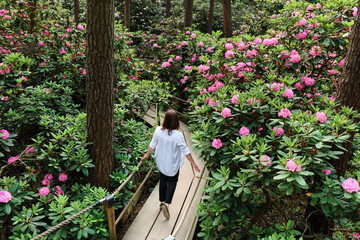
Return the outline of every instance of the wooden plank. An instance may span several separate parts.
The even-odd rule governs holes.
[[[160,212],[159,206],[159,202],[158,198],[159,194],[159,183],[158,183],[151,194],[150,195],[148,199],[145,203],[137,216],[131,226],[128,230],[123,238],[123,240],[129,240],[140,239],[138,240],[146,239],[146,237],[150,231]]]
[[[109,235],[108,239],[111,240],[116,240],[116,234],[115,217],[115,212],[113,202],[114,201],[112,197],[112,204],[109,208],[109,202],[107,201],[104,202],[104,208],[105,214],[107,217],[107,221],[109,229]]]
[[[191,185],[193,179],[191,174],[190,176],[188,171],[183,172],[182,169],[179,175],[179,179],[173,199],[172,203],[170,206],[170,220],[166,220],[162,213],[156,221],[149,235],[146,239],[149,240],[158,240],[166,237],[171,234],[171,232],[174,228],[174,227],[183,207],[184,201],[187,194]],[[190,165],[189,163],[186,165]]]

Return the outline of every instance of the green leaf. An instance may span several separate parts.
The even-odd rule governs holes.
[[[5,203],[4,210],[5,214],[9,215],[11,212],[11,206],[8,202],[6,205]]]
[[[87,168],[83,168],[81,169],[84,175],[87,176],[89,175],[88,169]]]
[[[219,225],[221,221],[221,216],[219,216],[221,215],[217,216],[214,220],[212,225],[215,226]]]
[[[319,142],[315,144],[315,146],[317,149],[321,149],[323,146],[322,142]]]
[[[297,183],[302,186],[305,187],[308,185],[306,183],[302,176],[298,175],[295,175],[294,177]]]
[[[9,192],[13,195],[15,195],[18,191],[20,188],[20,184],[16,182],[17,183],[15,183],[10,187]]]
[[[293,187],[291,184],[286,190],[286,195],[291,195],[293,191]]]
[[[274,178],[274,180],[279,180],[287,178],[290,174],[288,173],[281,173],[283,174],[276,175]]]
[[[214,187],[214,189],[217,189],[221,187],[225,184],[225,181],[219,181]]]

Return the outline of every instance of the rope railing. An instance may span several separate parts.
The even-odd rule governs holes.
[[[142,161],[140,161],[137,166],[137,169],[133,171],[132,172],[127,178],[113,193],[106,196],[100,200],[91,205],[77,213],[53,227],[38,235],[31,239],[32,240],[38,240],[56,231],[64,226],[69,223],[76,218],[90,210],[100,204],[106,201],[107,202],[113,202],[114,197],[119,193],[122,189],[130,180],[138,170],[142,163]],[[110,203],[106,204],[108,208],[113,208],[113,203],[109,204]],[[115,240],[116,238],[116,232],[115,234]],[[111,239],[114,237],[110,237]],[[108,227],[111,228],[111,226]],[[109,223],[109,218],[108,221]]]

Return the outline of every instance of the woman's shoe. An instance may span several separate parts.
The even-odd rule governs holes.
[[[170,215],[168,207],[167,208],[166,204],[162,203],[161,202],[160,207],[162,210],[165,218],[168,219],[170,218]]]

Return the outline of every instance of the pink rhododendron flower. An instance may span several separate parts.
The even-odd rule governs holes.
[[[305,18],[302,19],[298,22],[296,22],[296,26],[299,26],[297,27],[302,26],[303,26],[307,24],[307,22]]]
[[[186,46],[188,44],[186,43],[188,42],[185,41],[181,42],[181,44],[182,46]]]
[[[310,4],[307,8],[306,10],[309,11],[314,10],[314,7]]]
[[[294,97],[294,93],[293,93],[292,89],[286,89],[283,95],[284,97],[289,98],[289,99]]]
[[[252,58],[257,55],[257,52],[254,48],[253,50],[247,50],[247,54],[246,52],[247,57]]]
[[[332,69],[330,70],[329,71],[329,75],[333,75],[338,74],[340,73],[336,70]]]
[[[339,64],[339,67],[343,67],[345,59],[343,59],[339,62],[338,66]]]
[[[217,149],[221,148],[222,147],[222,143],[220,139],[214,139],[212,143],[212,147],[216,148]]]
[[[10,157],[8,160],[8,164],[13,163],[17,160],[18,160],[20,156],[18,155],[14,157]]]
[[[68,42],[67,41],[65,45],[68,47],[72,46],[70,45],[72,44]]]
[[[72,32],[72,29],[71,28],[67,28],[66,31],[68,32]]]
[[[316,81],[312,78],[308,77],[304,77],[304,82],[306,86],[313,86],[315,82]]]
[[[323,169],[322,172],[323,172],[327,175],[330,175],[331,174],[331,170],[327,169]]]
[[[277,126],[273,128],[274,133],[275,131],[275,136],[281,137],[284,133],[284,132],[283,128],[281,128]]]
[[[68,177],[67,176],[65,173],[61,173],[58,178],[59,180],[59,181],[63,182],[67,180]]]
[[[321,53],[322,52],[320,47],[319,46],[316,46],[312,47],[310,51],[310,55],[315,56],[319,56]]]
[[[7,139],[9,136],[9,132],[7,130],[3,129],[1,131],[0,129],[0,134],[1,132],[4,136],[1,136],[1,133],[0,136],[0,138],[5,139]]]
[[[271,160],[269,156],[265,155],[261,156],[261,157],[260,161],[265,164],[266,167],[267,166],[271,165]],[[262,169],[264,166],[261,167]]]
[[[53,190],[54,192],[55,190],[55,195],[58,196],[60,194],[61,195],[65,194],[64,193],[60,186],[56,186],[56,190],[57,188],[56,192],[54,187]]]
[[[54,177],[50,174],[46,174],[44,177],[44,179],[48,179],[50,182],[53,178]]]
[[[246,127],[241,127],[239,131],[239,134],[242,136],[249,135],[250,132],[248,128]]]
[[[206,51],[209,52],[211,52],[211,48],[209,46]]]
[[[180,56],[176,56],[175,59],[177,61],[181,59],[181,57]]]
[[[184,70],[192,71],[192,67],[187,65],[184,67]]]
[[[12,198],[12,196],[10,192],[8,191],[0,191],[0,202],[3,203],[8,203]]]
[[[84,30],[84,26],[80,24],[78,24],[77,27],[77,29],[82,30]]]
[[[261,44],[262,43],[262,39],[260,38],[258,38],[254,40],[254,43],[257,44]]]
[[[318,119],[320,123],[326,122],[327,121],[327,117],[325,113],[323,112],[317,112],[316,115],[317,120]]]
[[[232,50],[228,50],[227,52],[226,50],[225,57],[226,59],[230,59],[234,57],[234,54]]]
[[[303,86],[300,82],[296,82],[298,83],[295,83],[295,88],[298,90],[302,90],[304,88],[304,84]]]
[[[289,109],[285,108],[284,109],[280,109],[282,110],[278,113],[279,118],[280,117],[286,118],[291,117],[291,111]]]
[[[229,108],[226,107],[222,110],[221,115],[225,118],[231,116],[231,110]]]
[[[301,61],[301,59],[300,55],[296,54],[292,55],[290,57],[290,62],[295,63],[297,63]]]
[[[45,46],[44,42],[41,41],[37,44],[41,47]]]
[[[273,38],[269,39],[264,39],[263,44],[268,46],[275,45],[279,42],[278,41],[276,38]]]
[[[298,166],[295,162],[295,158],[291,158],[293,159],[289,159],[286,164],[286,167],[289,171],[293,172],[297,171],[301,171],[301,167],[300,163]]]
[[[317,3],[316,6],[317,9],[320,9],[322,7],[320,3]]]
[[[46,186],[49,185],[50,185],[50,180],[45,178],[42,180],[42,185]]]
[[[153,45],[154,48],[157,48],[158,46],[155,42]]]
[[[239,96],[238,94],[236,95],[234,95],[231,100],[231,103],[238,104],[239,104],[239,98],[238,100]]]
[[[354,232],[353,234],[353,238],[358,239],[360,239],[360,234],[358,232]]]
[[[35,152],[34,148],[30,147],[28,147],[25,149],[25,153],[28,154],[32,152]]]
[[[63,48],[60,50],[60,54],[66,54],[66,52]]]
[[[352,13],[354,17],[357,15],[358,9],[359,8],[355,7],[351,10],[353,10],[353,13]]]
[[[170,64],[169,62],[163,62],[161,66],[161,68],[164,68],[171,65]]]
[[[226,42],[225,47],[227,50],[232,50],[233,49],[233,45],[231,43],[227,43]]]
[[[342,184],[342,187],[350,193],[354,192],[358,192],[359,190],[359,185],[358,181],[352,178],[347,178],[349,179],[344,180]]]
[[[201,42],[199,42],[198,45],[198,47],[201,47],[205,45]]]
[[[196,38],[196,34],[194,33],[193,32],[190,36],[190,37],[195,38]]]
[[[270,90],[277,91],[281,89],[284,85],[283,83],[273,82],[270,87]]]
[[[45,187],[41,187],[43,188],[40,188],[39,193],[40,196],[47,196],[50,192],[49,188]]]

